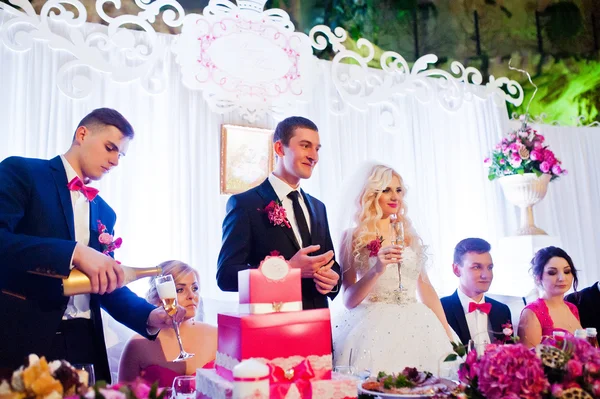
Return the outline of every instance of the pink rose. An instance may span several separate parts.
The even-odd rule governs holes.
[[[512,133],[510,133],[509,136],[508,135],[510,141],[514,141],[516,138],[516,134]]]
[[[534,161],[541,161],[543,158],[543,152],[539,149],[534,149],[530,154],[530,159]]]
[[[540,164],[540,169],[542,172],[543,173],[548,173],[550,170],[550,166],[548,162],[545,161]]]
[[[557,163],[553,165],[551,171],[552,169],[552,173],[556,175],[560,175],[562,172],[561,166]]]
[[[575,378],[580,377],[583,373],[583,367],[582,363],[576,360],[569,360],[567,363],[566,367],[570,377],[574,379]]]
[[[592,390],[595,397],[600,397],[600,380],[595,380],[592,385]]]
[[[587,364],[586,365],[586,369],[589,374],[600,374],[600,365],[593,363],[589,363]]]
[[[535,133],[534,140],[539,142],[542,143],[545,141],[545,137],[543,135]]]
[[[558,398],[562,396],[563,392],[563,388],[561,385],[557,384],[552,384],[551,390],[552,396]]]
[[[107,233],[101,233],[98,239],[101,244],[107,245],[113,242],[113,236]]]
[[[521,157],[518,152],[516,152],[511,154],[510,165],[515,168],[521,167],[522,161]]]
[[[541,143],[537,141],[536,140],[533,144],[534,148],[537,149],[541,149],[543,148],[542,143]]]
[[[138,398],[148,398],[150,392],[150,388],[147,384],[140,382],[139,383],[135,383],[131,388],[134,395]]]
[[[502,157],[499,161],[500,166],[501,165],[504,165],[506,162],[507,161],[503,158]]]
[[[547,150],[547,148],[544,152],[544,161],[548,162],[550,165],[554,165],[557,161],[554,154],[551,150]]]

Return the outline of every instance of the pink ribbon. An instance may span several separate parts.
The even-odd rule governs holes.
[[[312,396],[312,386],[310,380],[315,377],[315,373],[309,361],[306,359],[293,368],[286,370],[278,366],[268,363],[270,379],[270,393],[272,398],[285,398],[293,383],[295,384],[299,391],[302,398],[305,399],[310,399]]]

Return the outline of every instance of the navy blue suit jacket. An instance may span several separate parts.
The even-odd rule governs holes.
[[[69,276],[71,259],[75,246],[74,217],[66,173],[60,157],[46,160],[10,157],[0,163],[0,303],[0,320],[6,324],[0,331],[0,368],[17,368],[29,353],[44,355],[57,330],[68,303],[68,298],[62,295],[62,278]],[[104,295],[91,295],[90,304],[97,346],[104,355],[103,364],[95,365],[96,369],[100,368],[101,375],[110,375],[104,339],[100,309],[103,308],[117,320],[140,334],[149,338],[146,329],[146,323],[149,313],[155,308],[124,287]],[[90,204],[90,235],[89,246],[97,250],[103,250],[98,240],[97,220],[101,220],[109,232],[113,232],[116,216],[114,212],[98,195]]]
[[[287,260],[293,257],[300,248],[292,229],[284,226],[276,226],[269,222],[267,215],[263,210],[272,200],[279,200],[268,179],[260,185],[243,193],[231,196],[227,204],[227,211],[223,224],[222,245],[218,259],[217,282],[222,291],[238,291],[238,271],[258,267],[261,261],[275,249]],[[310,216],[311,229],[311,245],[320,245],[320,250],[311,255],[318,255],[334,249],[330,234],[325,205],[320,201],[300,190],[304,199]],[[318,292],[312,278],[302,278],[303,309],[328,308],[327,296],[334,299],[339,289],[339,284],[333,291],[326,296]],[[336,262],[332,268],[341,276],[340,267]]]
[[[448,322],[449,324],[459,337],[462,343],[466,346],[471,338],[465,314],[457,292],[456,290],[452,295],[440,299]],[[488,318],[491,325],[493,338],[500,340],[504,337],[502,333],[502,325],[508,322],[512,323],[510,310],[507,305],[485,296],[485,302],[492,304]]]
[[[583,328],[588,328],[592,327],[600,331],[600,291],[598,288],[598,281],[591,286],[586,288],[585,288],[578,292],[572,293],[566,296],[565,300],[572,303],[577,306],[579,313],[581,324]]]

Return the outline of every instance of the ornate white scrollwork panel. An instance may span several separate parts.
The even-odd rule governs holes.
[[[484,81],[481,72],[472,67],[464,67],[460,62],[452,62],[451,67],[452,73],[431,67],[437,62],[437,56],[430,54],[420,57],[411,68],[405,58],[395,52],[387,51],[382,54],[379,60],[381,70],[368,67],[375,57],[375,46],[363,37],[356,42],[359,52],[346,49],[344,43],[347,39],[347,33],[339,27],[332,31],[328,26],[320,25],[313,27],[309,34],[313,47],[318,50],[324,50],[330,44],[335,54],[332,67],[332,79],[343,101],[358,110],[365,111],[371,106],[380,106],[380,123],[385,130],[392,131],[396,130],[396,119],[400,114],[397,102],[393,99],[399,96],[412,96],[423,103],[429,103],[435,100],[447,111],[457,111],[465,101],[471,101],[475,98],[484,99],[493,96],[501,106],[505,100],[519,106],[523,100],[523,90],[517,82],[504,77],[496,79],[492,75],[482,91],[478,86]],[[506,87],[506,92],[501,89]]]
[[[169,53],[173,54],[180,69],[182,83],[190,89],[201,90],[211,109],[220,114],[236,112],[252,123],[269,114],[277,119],[296,110],[298,105],[312,100],[314,83],[324,78],[331,93],[328,108],[333,114],[344,114],[351,109],[365,111],[370,107],[378,108],[381,126],[388,131],[398,131],[399,99],[409,96],[423,103],[436,102],[447,111],[456,111],[466,101],[494,97],[501,107],[507,101],[519,106],[523,100],[523,90],[518,83],[505,77],[496,78],[492,76],[484,86],[481,72],[458,62],[451,63],[450,72],[434,68],[437,58],[434,54],[425,55],[411,64],[398,52],[386,51],[377,59],[374,45],[363,37],[357,41],[358,51],[346,49],[347,32],[340,28],[332,29],[323,25],[315,26],[308,35],[296,31],[288,13],[278,9],[263,10],[266,0],[211,0],[201,14],[186,14],[177,0],[134,0],[140,12],[112,17],[105,10],[107,5],[121,8],[121,0],[95,0],[95,11],[106,25],[87,24],[87,12],[81,0],[47,0],[38,16],[28,0],[9,0],[10,4],[0,3],[3,19],[0,29],[0,38],[7,47],[15,51],[27,51],[35,41],[46,42],[50,48],[67,52],[73,57],[58,69],[57,84],[66,95],[75,98],[85,98],[97,87],[98,75],[116,82],[138,82],[148,93],[160,93],[166,89],[167,80],[165,62]],[[175,38],[157,33],[152,25],[160,15],[167,26],[181,27],[181,34]],[[320,68],[312,50],[325,50],[330,45],[335,57],[328,68]],[[376,61],[381,69],[368,67]]]
[[[260,1],[240,2],[240,7],[228,1],[211,1],[204,11],[204,15],[190,14],[185,17],[182,31],[172,48],[182,72],[183,83],[191,89],[202,90],[212,110],[216,112],[238,109],[244,118],[252,122],[266,114],[278,117],[284,112],[293,108],[296,101],[308,99],[311,93],[311,77],[316,64],[307,35],[296,32],[287,14],[281,10],[258,11]]]
[[[0,36],[7,47],[15,51],[28,51],[34,40],[47,42],[50,48],[69,52],[75,58],[58,68],[57,85],[67,95],[74,98],[84,98],[93,92],[93,75],[102,73],[118,83],[137,81],[150,93],[158,93],[166,88],[166,79],[159,64],[162,60],[167,48],[167,41],[159,39],[151,24],[164,7],[172,7],[163,11],[163,21],[170,26],[178,26],[183,22],[184,10],[175,0],[158,0],[148,4],[140,0],[134,2],[143,10],[136,15],[123,15],[113,18],[104,13],[104,5],[111,3],[117,8],[121,7],[121,0],[96,0],[96,12],[109,26],[86,24],[87,14],[85,6],[78,0],[47,0],[38,16],[27,0],[8,0],[20,10],[7,4],[0,4],[1,8],[11,17],[0,26]],[[68,4],[75,8],[75,13],[64,6]],[[130,30],[133,25],[138,30]]]

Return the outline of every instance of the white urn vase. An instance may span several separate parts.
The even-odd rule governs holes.
[[[526,173],[522,175],[517,174],[513,175],[504,176],[499,179],[505,195],[509,202],[521,208],[521,223],[519,228],[514,235],[548,235],[545,231],[535,226],[532,207],[545,197],[551,176],[550,174],[543,174],[538,178],[535,173]]]

